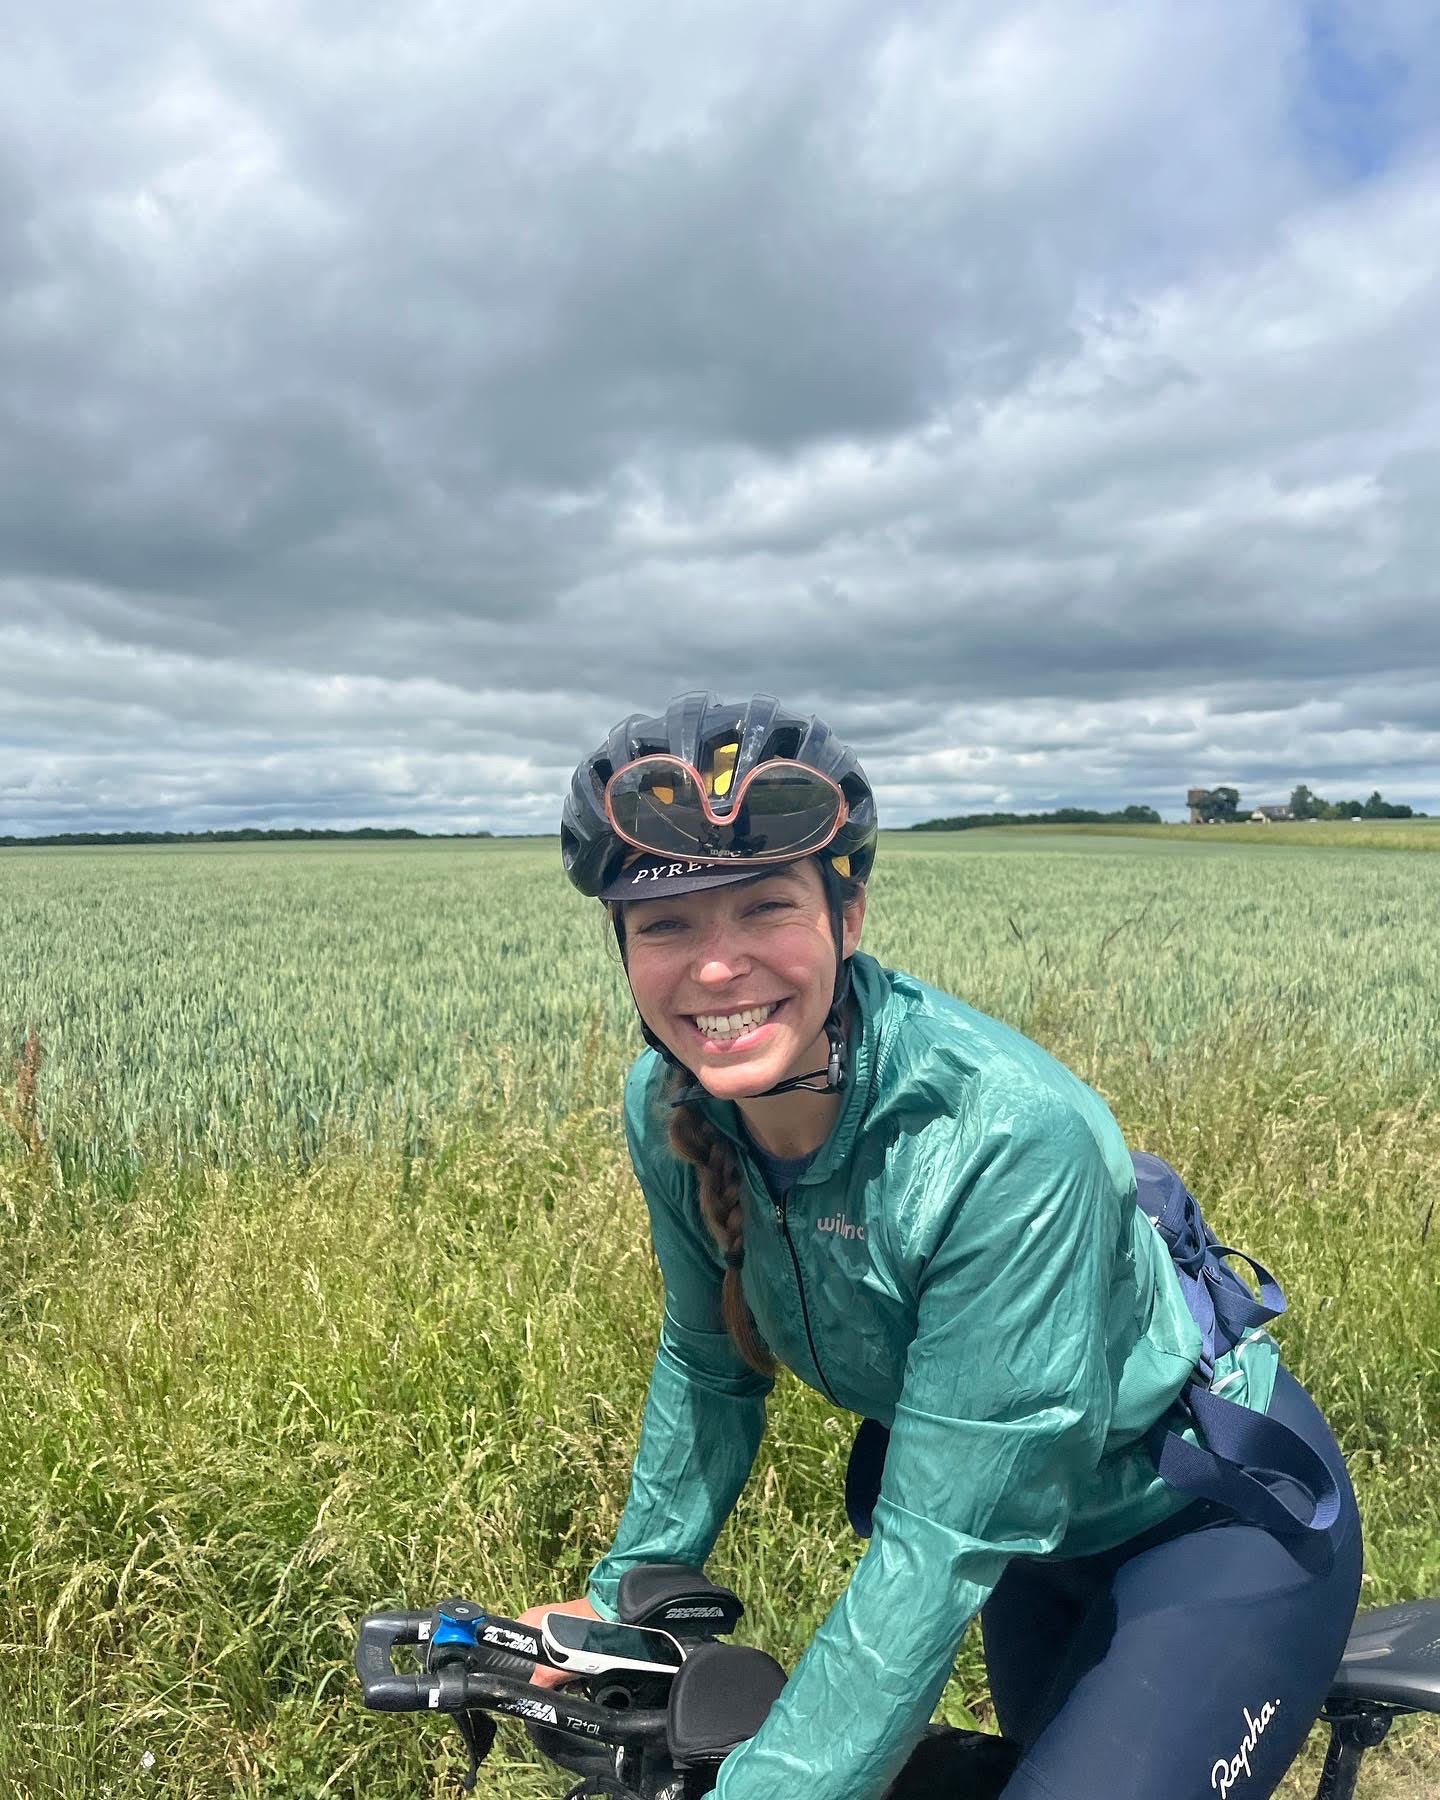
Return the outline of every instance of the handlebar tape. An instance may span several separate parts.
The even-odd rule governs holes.
[[[666,1708],[615,1709],[576,1697],[565,1690],[540,1688],[531,1683],[502,1676],[456,1671],[458,1693],[463,1694],[462,1708],[479,1708],[519,1719],[527,1723],[550,1726],[596,1742],[638,1747],[664,1740],[668,1712]],[[449,1711],[448,1698],[438,1697],[424,1704]]]

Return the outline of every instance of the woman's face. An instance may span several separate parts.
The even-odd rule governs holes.
[[[646,1024],[718,1099],[737,1099],[760,1094],[782,1079],[824,1066],[827,1052],[824,1027],[834,989],[836,957],[822,877],[811,859],[756,880],[673,898],[624,903],[627,972],[637,1006]],[[859,943],[864,911],[864,893],[845,910],[844,956],[852,955]]]

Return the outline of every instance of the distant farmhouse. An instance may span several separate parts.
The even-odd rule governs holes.
[[[1194,787],[1187,790],[1188,822],[1192,824],[1207,824],[1237,821],[1247,817],[1250,821],[1267,824],[1292,820],[1295,816],[1290,804],[1258,806],[1247,815],[1241,812],[1239,791],[1232,787],[1223,786],[1213,789]]]

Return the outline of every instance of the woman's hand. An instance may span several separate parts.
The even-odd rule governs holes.
[[[539,1630],[544,1615],[550,1612],[558,1612],[589,1618],[600,1617],[586,1597],[562,1602],[546,1603],[530,1608],[520,1615],[519,1622]],[[537,1665],[531,1677],[532,1684],[546,1688],[554,1687],[573,1678],[569,1672]]]

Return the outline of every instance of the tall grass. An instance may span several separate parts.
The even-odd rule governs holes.
[[[61,1051],[0,1078],[0,1368],[0,1791],[49,1796],[405,1797],[453,1793],[454,1752],[436,1722],[364,1715],[347,1660],[359,1613],[385,1601],[423,1602],[459,1588],[506,1609],[574,1591],[617,1522],[658,1320],[658,1283],[618,1126],[619,1081],[634,1038],[592,921],[556,934],[520,857],[502,878],[420,852],[406,929],[452,967],[462,925],[520,972],[489,977],[490,1014],[476,1012],[402,1129],[383,1108],[314,1106],[324,1128],[267,1149],[256,1099],[252,1135],[136,1134],[127,1167],[56,1151],[64,1132],[103,1139],[112,1106],[136,1108],[118,1046],[128,1044],[139,1092],[215,1111],[219,1046],[164,1026],[187,1075],[150,1064],[147,1037],[208,958],[215,998],[244,991],[246,960],[300,956],[292,927],[305,902],[327,923],[306,941],[302,1019],[353,1019],[316,1048],[279,1012],[253,1015],[277,1082],[335,1076],[332,1098],[377,1090],[425,1035],[392,1013],[393,1042],[368,1063],[366,993],[415,972],[357,952],[391,916],[397,877],[342,861],[355,905],[334,898],[305,859],[236,877],[214,915],[181,858],[171,937],[188,948],[180,971],[134,966],[114,944],[145,939],[135,903],[110,915],[111,981],[143,996],[127,1028],[108,1014],[117,1087],[102,1107]],[[1218,1226],[1281,1271],[1293,1301],[1280,1333],[1288,1361],[1325,1407],[1349,1453],[1367,1525],[1366,1602],[1440,1590],[1440,1506],[1432,1488],[1440,1435],[1440,1077],[1406,1036],[1403,956],[1426,957],[1416,932],[1371,925],[1375,909],[1432,902],[1355,860],[1355,902],[1296,942],[1324,948],[1316,964],[1235,992],[1221,921],[1314,916],[1326,869],[1295,888],[1228,868],[1194,942],[1157,863],[1135,882],[1088,851],[1064,870],[1007,856],[920,857],[903,913],[877,902],[871,923],[883,953],[995,998],[1105,1093],[1130,1137],[1184,1166]],[[750,1600],[750,1637],[793,1660],[855,1563],[839,1497],[851,1422],[788,1377],[778,1388],[760,1464],[711,1566]],[[1372,1791],[1423,1793],[1435,1776],[1435,1737],[1413,1731],[1377,1769]],[[559,1791],[513,1734],[484,1779],[509,1800]],[[206,917],[230,919],[264,893],[272,922],[245,958],[206,934]],[[944,1703],[947,1716],[989,1718],[982,1663],[970,1641]],[[1390,972],[1368,998],[1336,944]],[[28,976],[32,997],[65,989],[53,956]],[[1132,901],[1093,930],[1095,867],[1105,893]],[[1300,1004],[1301,979],[1328,993],[1328,1006]],[[422,980],[414,1007],[443,1004]],[[48,1049],[45,1013],[26,1012]]]

